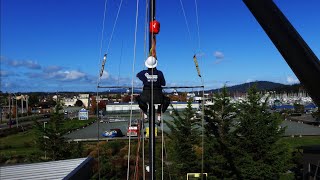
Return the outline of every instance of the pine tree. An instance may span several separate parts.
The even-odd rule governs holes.
[[[173,116],[172,114],[173,122],[165,122],[172,132],[167,136],[171,139],[171,146],[170,150],[173,151],[168,154],[172,155],[173,166],[171,167],[175,167],[181,177],[185,177],[186,174],[192,172],[199,172],[201,168],[198,157],[197,157],[195,149],[199,142],[199,119],[195,118],[195,112],[192,108],[191,101],[188,101],[187,108],[183,111],[181,116],[175,108],[173,111]]]
[[[214,176],[217,178],[232,178],[239,179],[240,175],[235,163],[234,150],[234,146],[232,142],[233,134],[232,136],[231,130],[234,125],[234,121],[236,114],[235,104],[230,102],[230,97],[228,94],[226,87],[224,87],[221,93],[215,94],[213,98],[214,105],[206,106],[205,111],[205,119],[206,123],[205,128],[206,135],[205,158],[205,172],[210,172],[210,176]]]
[[[69,144],[63,136],[64,131],[63,126],[63,114],[58,112],[63,109],[59,101],[55,107],[55,110],[50,117],[50,121],[44,126],[41,122],[36,122],[36,129],[38,133],[37,140],[37,144],[40,150],[42,150],[46,155],[48,159],[56,160],[69,158],[72,157],[76,156],[76,154],[72,154],[72,152],[76,152],[72,149],[73,144]],[[82,148],[78,147],[76,147],[80,149]]]
[[[235,145],[236,163],[238,169],[241,175],[241,179],[278,179],[280,174],[285,172],[288,169],[290,156],[288,145],[283,144],[279,141],[283,135],[285,129],[280,126],[282,119],[280,115],[271,113],[267,110],[267,99],[262,103],[261,96],[257,91],[256,87],[253,87],[248,90],[248,95],[247,100],[240,103],[238,107],[239,110],[237,118],[239,123],[233,132],[234,139],[233,137],[231,143]]]

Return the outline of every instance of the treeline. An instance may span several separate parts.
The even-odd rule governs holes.
[[[206,172],[211,177],[217,179],[277,179],[291,168],[291,155],[289,146],[281,142],[280,140],[284,134],[284,129],[280,125],[283,119],[279,114],[273,114],[267,111],[267,104],[260,104],[261,95],[258,92],[257,88],[253,87],[248,90],[248,99],[238,104],[231,103],[229,95],[225,88],[213,97],[214,105],[206,106],[204,110],[204,136],[202,140],[200,118],[194,118],[194,113],[190,106],[185,111],[182,118],[176,111],[173,123],[167,123],[172,132],[169,136],[171,144],[169,154],[171,154],[172,168],[179,177],[185,177],[187,173],[194,172]],[[202,160],[202,152],[205,154]]]
[[[273,114],[267,111],[267,104],[260,104],[261,95],[255,87],[251,87],[248,92],[248,96],[247,100],[237,104],[231,103],[229,94],[225,88],[213,97],[214,105],[206,106],[203,111],[204,122],[201,115],[197,116],[191,105],[190,100],[187,107],[182,113],[174,110],[172,115],[173,121],[164,121],[170,129],[170,133],[166,135],[164,153],[164,159],[162,159],[161,152],[161,144],[157,141],[156,152],[156,172],[157,178],[172,179],[186,179],[187,173],[203,172],[208,174],[208,179],[278,179],[294,166],[292,162],[292,153],[288,145],[281,141],[285,129],[280,126],[283,119],[279,114]],[[98,179],[98,177],[105,179],[126,179],[128,143],[115,142],[101,142],[98,146],[91,149],[91,155],[96,158],[100,152],[100,170],[96,169],[96,174],[92,179]],[[137,175],[140,179],[145,169],[142,165],[142,152],[137,151],[137,144],[130,146],[133,150],[130,157],[130,179],[135,179]],[[164,172],[162,175],[161,166],[162,160],[164,161]],[[148,154],[148,143],[145,147],[145,153]],[[148,157],[146,154],[146,165],[148,162]],[[139,161],[139,166],[135,165]]]

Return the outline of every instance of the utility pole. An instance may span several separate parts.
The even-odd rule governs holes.
[[[149,161],[150,173],[149,178],[150,180],[154,180],[156,176],[155,175],[155,108],[154,104],[152,100],[153,95],[153,91],[152,87],[150,92],[151,92],[149,104]],[[151,21],[155,20],[155,0],[149,0],[149,25]],[[149,32],[149,51],[152,47],[153,41],[154,40],[153,37],[154,34],[151,32]]]
[[[11,117],[12,119],[11,114],[11,94],[9,94],[9,126],[11,129]]]
[[[16,108],[15,113],[16,125],[18,129],[18,111],[17,102],[17,98],[16,94],[14,94],[15,98],[15,108]]]

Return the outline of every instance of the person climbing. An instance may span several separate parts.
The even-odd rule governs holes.
[[[145,62],[145,66],[149,69],[143,70],[138,73],[137,76],[143,83],[143,90],[140,96],[137,96],[136,99],[138,103],[141,110],[146,114],[147,114],[148,108],[148,103],[150,103],[151,99],[151,95],[152,95],[153,104],[160,104],[157,111],[158,114],[163,113],[166,111],[170,103],[170,99],[163,94],[162,90],[162,86],[166,86],[166,82],[164,76],[162,72],[156,68],[158,63],[158,60],[153,56],[149,56]],[[153,94],[151,94],[152,89],[152,83],[153,85]]]

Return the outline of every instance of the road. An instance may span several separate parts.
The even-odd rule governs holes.
[[[72,132],[69,134],[65,135],[66,138],[73,140],[85,140],[83,139],[97,140],[99,135],[99,140],[105,139],[109,139],[104,137],[103,138],[102,134],[104,131],[109,130],[113,128],[119,128],[125,135],[128,126],[128,122],[103,123],[99,123],[99,126],[97,122],[96,122],[85,128],[82,128]],[[286,127],[285,136],[320,136],[320,127],[306,124],[299,122],[292,121],[288,120],[282,122],[282,127]],[[164,119],[170,121],[171,117],[167,114],[165,114]],[[169,132],[169,128],[164,124],[164,130],[165,132]],[[145,127],[147,127],[150,125],[147,123],[145,123]],[[156,125],[156,127],[161,128]]]
[[[27,126],[27,125],[35,123],[32,121],[25,121],[23,122],[19,122],[19,123],[18,125],[24,127],[22,126]],[[6,124],[0,124],[0,128],[1,130],[5,130],[10,128],[10,126],[5,123]],[[50,118],[41,118],[43,119],[39,119],[36,121],[41,122],[45,122],[50,120]],[[11,125],[11,128],[17,127],[17,125],[18,124],[13,124],[15,125]],[[14,118],[13,120],[15,120]]]

